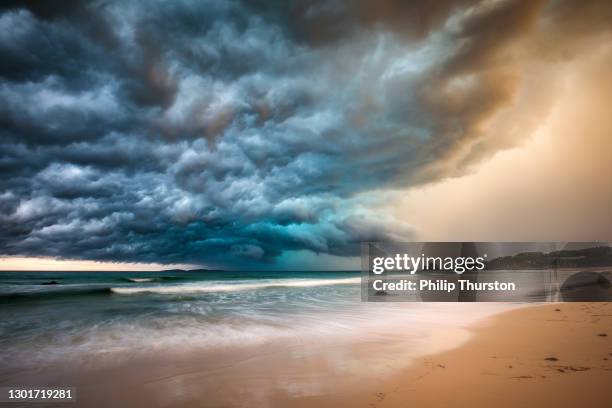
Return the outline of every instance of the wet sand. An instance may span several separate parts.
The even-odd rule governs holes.
[[[77,388],[77,402],[50,406],[95,407],[319,407],[473,407],[577,407],[612,407],[612,303],[564,303],[521,307],[473,322],[465,329],[458,324],[441,327],[420,340],[413,338],[402,340],[402,329],[414,333],[409,327],[397,327],[397,337],[384,336],[375,340],[363,340],[350,345],[338,343],[334,340],[313,342],[307,338],[285,349],[272,344],[249,351],[228,355],[218,352],[213,356],[187,350],[182,354],[168,350],[154,358],[134,358],[104,367],[98,364],[61,365],[13,376],[4,383],[28,385],[68,385]],[[453,311],[466,313],[472,307],[487,307],[487,304],[473,305],[448,304]]]
[[[464,345],[456,349],[419,359],[402,373],[381,383],[378,388],[350,401],[351,406],[378,407],[544,407],[612,407],[612,303],[566,303],[532,307],[506,312],[484,321],[473,327],[473,337]]]

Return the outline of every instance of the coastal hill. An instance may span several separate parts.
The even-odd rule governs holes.
[[[512,256],[506,256],[493,259],[486,263],[486,270],[496,270],[507,269],[505,270],[532,269],[569,268],[592,267],[612,266],[612,248],[607,246],[599,246],[590,248],[574,250],[566,250],[554,251],[549,253],[537,252],[528,252],[522,253]]]

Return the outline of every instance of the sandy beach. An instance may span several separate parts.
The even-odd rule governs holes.
[[[503,313],[480,323],[473,328],[473,337],[462,347],[442,353],[418,359],[413,366],[393,378],[384,381],[378,389],[352,401],[351,406],[386,407],[447,407],[451,406],[468,407],[541,407],[545,406],[566,407],[612,407],[612,303],[568,303],[529,307]]]
[[[299,398],[280,393],[268,400],[270,406],[289,407],[408,407],[608,407],[612,405],[612,303],[563,303],[530,306],[501,313],[480,321],[471,327],[472,337],[461,346],[444,352],[415,359],[404,369],[391,376],[378,379],[372,388],[370,382],[348,388],[340,387],[332,394]],[[367,352],[368,345],[360,345],[361,352]],[[332,383],[338,380],[327,378]]]
[[[284,339],[250,347],[224,347],[213,351],[191,345],[173,350],[167,347],[154,355],[150,350],[139,356],[134,348],[128,348],[133,356],[109,352],[102,355],[85,354],[76,362],[58,362],[26,370],[4,370],[3,384],[70,386],[78,390],[75,407],[246,407],[407,407],[543,407],[611,407],[612,400],[612,303],[561,303],[541,305],[506,305],[495,312],[497,305],[485,303],[408,305],[395,311],[404,310],[411,320],[395,322],[391,327],[379,326],[365,327],[345,341],[340,341],[341,326],[333,333],[316,336],[314,332],[294,338],[290,344]],[[423,320],[414,326],[416,316]],[[354,324],[357,315],[351,314]]]

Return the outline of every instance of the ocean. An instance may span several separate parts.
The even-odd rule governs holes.
[[[269,385],[275,389],[290,377],[289,391],[317,395],[330,391],[330,378],[349,378],[355,381],[404,367],[411,358],[455,346],[470,337],[466,327],[476,320],[512,306],[503,304],[369,303],[361,301],[359,272],[264,272],[167,271],[163,272],[0,272],[0,385],[29,383],[35,385],[80,384],[85,391],[92,377],[113,389],[113,384],[156,384],[155,391],[164,389],[165,378],[173,378],[172,388],[180,377],[195,372],[202,374],[193,392],[219,387],[219,382],[240,384],[241,389],[249,389],[244,377],[252,371],[246,362],[257,361],[258,378],[270,377]],[[368,344],[368,355],[356,351]],[[254,387],[261,393],[266,387],[258,382]],[[276,367],[267,371],[260,369],[267,366]]]

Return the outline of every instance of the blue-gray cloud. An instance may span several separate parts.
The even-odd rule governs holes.
[[[4,2],[0,16],[0,163],[0,255],[50,256],[125,262],[199,263],[218,266],[262,267],[290,249],[352,256],[359,241],[410,238],[410,228],[370,211],[362,196],[371,190],[409,186],[445,177],[496,149],[479,133],[479,125],[513,98],[514,76],[508,73],[502,52],[514,43],[524,40],[545,16],[555,19],[545,34],[559,33],[572,8],[565,2],[474,2],[470,1],[388,2],[294,2],[95,2]],[[585,4],[581,21],[600,21],[589,29],[601,33],[608,20],[594,18],[610,11],[602,1]],[[449,159],[471,144],[460,166]]]

